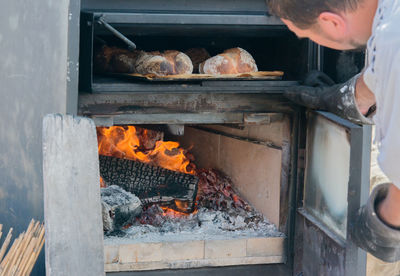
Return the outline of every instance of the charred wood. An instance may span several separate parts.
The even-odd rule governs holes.
[[[100,173],[104,180],[109,185],[116,185],[131,193],[135,194],[145,205],[156,203],[170,207],[182,212],[190,212],[193,210],[197,192],[198,180],[196,176],[173,171],[131,160],[100,155]]]

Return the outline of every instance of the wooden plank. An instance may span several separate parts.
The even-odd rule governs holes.
[[[104,275],[103,244],[103,235],[100,199],[100,185],[96,130],[93,121],[87,118],[73,117],[68,115],[50,114],[43,119],[43,163],[46,247],[45,253],[46,261],[46,275],[80,275],[91,276]]]

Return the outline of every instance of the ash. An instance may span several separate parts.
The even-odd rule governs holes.
[[[112,233],[105,236],[105,244],[125,243],[140,242],[161,242],[176,241],[222,239],[259,237],[280,237],[284,235],[277,230],[276,226],[268,221],[265,217],[237,195],[232,186],[230,179],[218,171],[202,169],[198,171],[199,180],[199,190],[197,198],[197,207],[196,211],[190,214],[179,213],[171,209],[154,205],[147,208],[142,213],[130,227],[117,232]]]

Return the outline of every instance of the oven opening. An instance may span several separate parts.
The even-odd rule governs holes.
[[[114,28],[136,44],[137,50],[147,52],[172,50],[188,55],[193,65],[193,73],[192,79],[186,77],[171,81],[162,81],[131,75],[138,72],[144,75],[142,65],[137,65],[137,56],[131,54],[129,62],[121,59],[125,59],[124,53],[122,58],[119,52],[129,51],[126,44],[101,25],[93,23],[95,25],[88,35],[83,28],[81,39],[81,90],[87,92],[139,91],[176,90],[178,86],[186,91],[206,89],[209,84],[206,79],[193,79],[199,72],[199,63],[216,56],[229,49],[240,48],[249,53],[254,60],[259,73],[282,72],[283,75],[273,76],[265,75],[259,76],[229,78],[230,81],[241,81],[243,86],[265,86],[275,80],[284,81],[296,81],[302,78],[304,73],[308,70],[309,63],[308,58],[309,44],[307,40],[301,40],[284,28],[276,26],[238,25],[191,25],[133,24],[113,24]],[[190,75],[187,70],[177,71],[171,74]],[[238,87],[224,80],[226,87]],[[193,49],[198,50],[200,54],[190,54]],[[210,73],[212,69],[200,71],[200,73]]]
[[[273,114],[274,121],[263,125],[197,125],[185,126],[179,135],[171,134],[171,126],[159,125],[129,125],[97,128],[99,146],[102,206],[106,271],[127,271],[253,264],[282,263],[286,260],[284,249],[285,239],[285,214],[281,214],[281,183],[286,181],[284,171],[288,139],[288,120],[283,114]]]

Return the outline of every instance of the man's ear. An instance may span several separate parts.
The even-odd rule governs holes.
[[[332,39],[336,41],[341,41],[346,35],[348,31],[348,28],[347,23],[345,19],[342,15],[330,12],[322,12],[319,16],[317,20],[319,26],[322,30],[322,32],[329,36]]]

